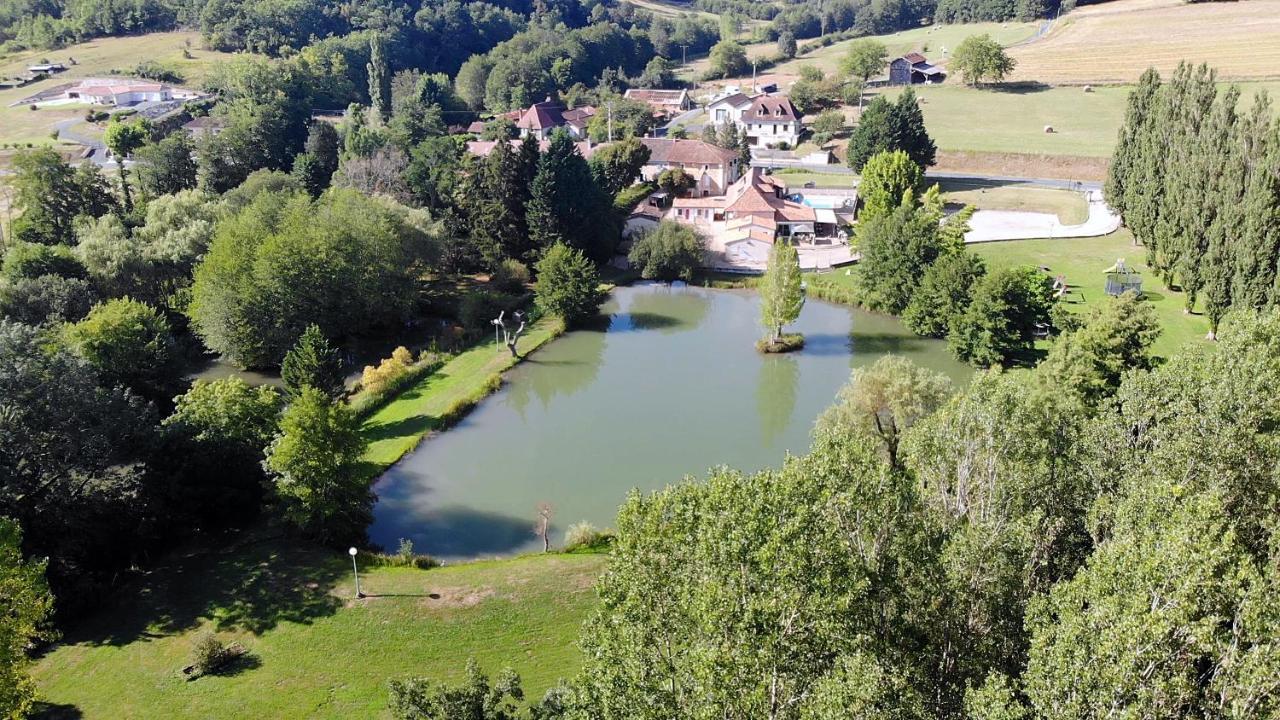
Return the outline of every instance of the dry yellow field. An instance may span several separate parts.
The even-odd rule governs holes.
[[[1280,0],[1251,0],[1189,4],[1176,0],[1118,0],[1098,5],[1085,6],[1063,17],[1044,39],[1009,50],[1019,64],[1009,80],[1050,83],[1131,83],[1147,68],[1153,66],[1167,76],[1182,59],[1217,67],[1220,79],[1266,79],[1280,77]]]

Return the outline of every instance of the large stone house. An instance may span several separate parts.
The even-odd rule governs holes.
[[[633,89],[625,90],[624,98],[649,105],[656,115],[667,117],[692,109],[694,105],[687,90],[683,89],[676,90],[658,89]]]
[[[695,180],[694,186],[688,194],[698,196],[723,195],[729,186],[738,180],[742,171],[738,153],[698,140],[657,138],[642,138],[641,142],[647,147],[650,153],[649,159],[640,172],[644,180],[653,181],[664,171],[677,168],[683,170]]]

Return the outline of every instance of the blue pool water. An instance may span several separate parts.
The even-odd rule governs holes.
[[[842,207],[844,198],[828,196],[815,196],[801,195],[800,202],[805,205],[813,208],[836,209]]]

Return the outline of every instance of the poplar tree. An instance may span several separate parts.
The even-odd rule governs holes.
[[[370,59],[366,66],[368,77],[368,90],[372,107],[379,119],[384,123],[389,119],[391,112],[391,74],[389,69],[385,51],[385,39],[379,34],[372,38],[370,44]]]
[[[781,341],[783,327],[798,318],[804,302],[801,275],[797,250],[784,240],[775,242],[771,251],[767,269],[760,283],[759,289],[761,300],[761,323],[771,331],[771,340],[776,343]]]
[[[1159,73],[1153,68],[1149,68],[1142,75],[1136,88],[1130,93],[1125,118],[1120,130],[1116,148],[1113,154],[1104,188],[1108,203],[1117,212],[1123,215],[1127,212],[1126,195],[1131,183],[1140,181],[1136,174],[1140,160],[1141,142],[1146,133],[1150,132],[1150,120],[1160,92],[1161,82]]]

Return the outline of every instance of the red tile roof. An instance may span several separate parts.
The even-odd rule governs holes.
[[[743,122],[758,123],[792,123],[798,121],[799,113],[787,97],[762,95],[754,99],[750,107],[743,115]]]
[[[903,58],[913,65],[921,63],[927,63],[927,59],[921,54],[917,52],[911,52],[903,56]]]
[[[737,153],[699,140],[660,138],[642,138],[641,142],[650,150],[649,164],[725,165],[729,164],[737,157]]]

